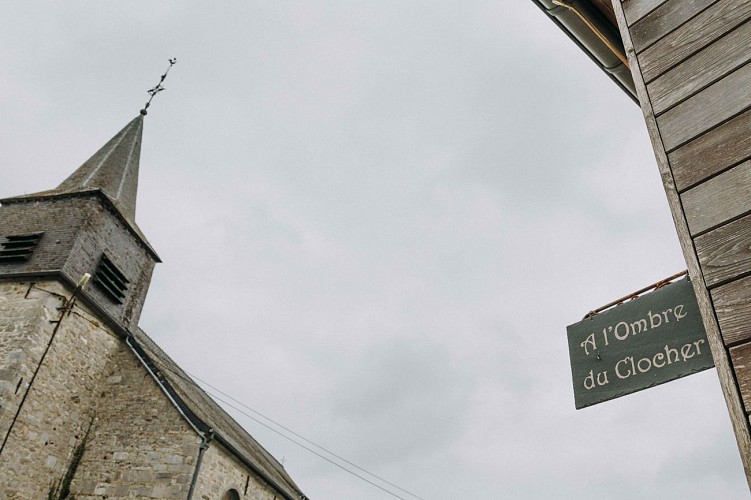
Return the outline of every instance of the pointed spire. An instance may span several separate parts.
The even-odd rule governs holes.
[[[53,192],[62,193],[71,193],[99,189],[112,200],[126,218],[134,220],[138,182],[139,165],[143,125],[143,114],[139,114],[90,158],[85,162],[70,176],[57,187]]]

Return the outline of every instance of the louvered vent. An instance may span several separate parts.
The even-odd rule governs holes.
[[[11,262],[22,262],[28,260],[36,247],[43,233],[34,233],[36,234],[8,236],[3,238],[4,241],[0,242],[0,263]]]
[[[125,277],[105,255],[102,256],[94,275],[94,284],[111,300],[117,304],[122,304],[127,290],[128,281]]]

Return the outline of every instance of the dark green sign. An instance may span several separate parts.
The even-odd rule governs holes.
[[[575,407],[579,409],[657,385],[710,368],[714,365],[692,286],[688,279],[683,279],[610,309],[567,327],[575,400]]]

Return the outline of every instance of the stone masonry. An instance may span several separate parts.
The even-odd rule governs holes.
[[[199,476],[196,491],[194,498],[204,500],[222,499],[222,495],[231,489],[238,491],[241,498],[251,500],[274,500],[278,494],[256,474],[248,469],[244,464],[231,454],[222,445],[213,445],[206,452],[203,459],[202,472]]]
[[[80,307],[57,323],[61,316],[59,309],[69,292],[54,280],[35,283],[0,283],[1,309],[10,310],[9,316],[20,319],[5,323],[8,317],[3,314],[2,345],[0,356],[2,363],[2,438],[4,442],[0,456],[0,498],[16,499],[46,498],[49,492],[60,482],[68,467],[73,450],[83,437],[94,414],[92,410],[103,372],[119,342],[111,332],[90,321],[92,313]],[[18,406],[23,400],[23,406],[18,414]]]
[[[56,189],[0,200],[0,425],[0,500],[186,499],[217,500],[232,498],[263,500],[298,500],[306,498],[281,465],[184,373],[137,325],[158,257],[134,221],[140,145],[144,113],[133,120]],[[28,255],[18,258],[12,237],[28,238],[31,234],[37,243]],[[80,289],[75,286],[85,274],[93,276],[90,284]]]

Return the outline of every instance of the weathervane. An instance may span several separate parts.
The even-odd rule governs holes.
[[[151,101],[153,100],[154,96],[165,89],[162,85],[162,83],[166,78],[172,66],[176,64],[177,60],[176,58],[172,58],[167,61],[169,61],[169,65],[167,69],[163,75],[161,75],[160,80],[155,86],[147,91],[150,95],[149,99],[142,110],[140,112],[141,115],[147,115],[147,109],[150,105]]]

